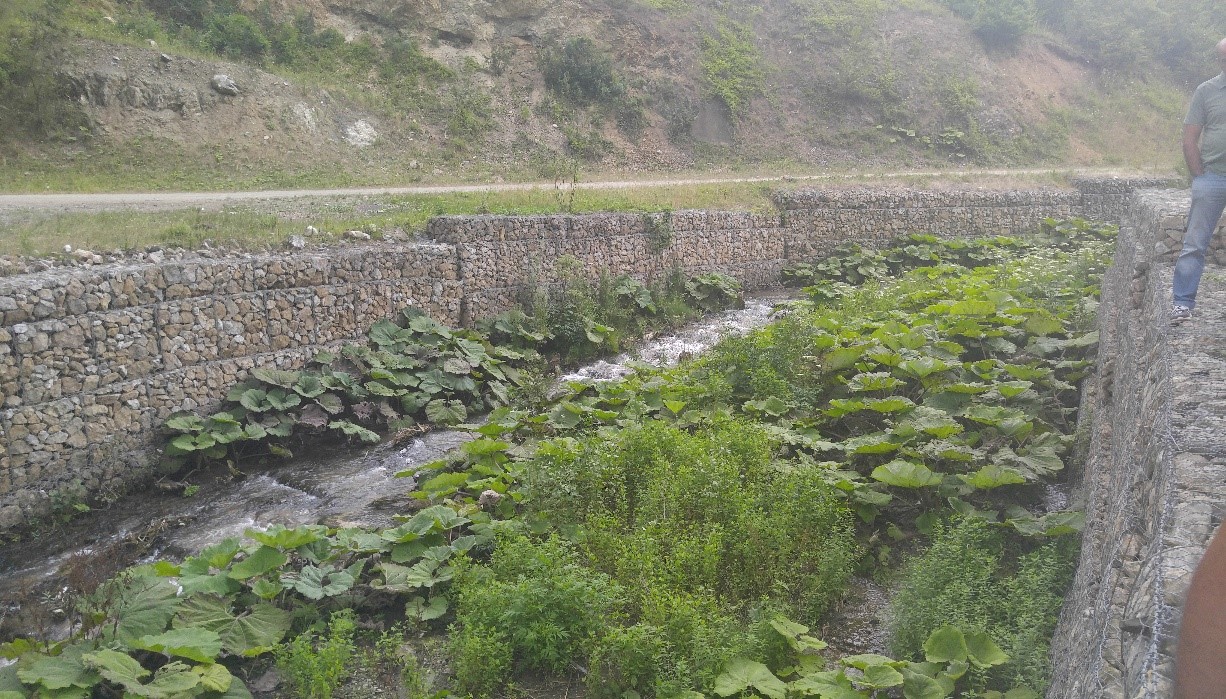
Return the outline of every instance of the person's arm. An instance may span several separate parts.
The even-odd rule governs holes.
[[[1226,533],[1219,528],[1194,574],[1184,604],[1176,654],[1175,699],[1220,699],[1226,692],[1226,583]]]
[[[1204,169],[1199,148],[1199,141],[1203,126],[1192,124],[1186,124],[1183,131],[1183,152],[1186,164],[1193,177],[1199,176],[1204,173]]]

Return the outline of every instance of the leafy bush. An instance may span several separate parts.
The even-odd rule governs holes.
[[[290,684],[296,696],[306,699],[331,699],[335,690],[350,673],[349,665],[354,656],[355,613],[351,610],[342,610],[333,613],[328,623],[326,632],[318,641],[310,634],[303,634],[280,646],[274,651],[277,669]]]
[[[581,565],[574,551],[557,537],[538,543],[521,536],[500,539],[488,568],[471,567],[459,580],[455,594],[458,599],[456,620],[462,643],[474,644],[473,636],[479,632],[503,638],[516,664],[526,668],[556,673],[567,672],[573,663],[584,658],[591,641],[603,635],[607,626],[614,624],[623,601],[622,589],[607,576]],[[497,657],[502,651],[495,642],[479,649],[482,657]]]
[[[460,87],[452,90],[448,103],[449,113],[446,124],[447,132],[453,148],[464,149],[476,144],[493,125],[490,99],[488,95],[474,87]]]
[[[1020,684],[1042,692],[1050,680],[1047,654],[1063,600],[1063,593],[1076,568],[1076,542],[1061,538],[1021,552],[1014,549],[1002,530],[976,519],[966,519],[935,527],[930,548],[909,563],[902,584],[891,605],[891,649],[901,657],[919,656],[924,640],[935,630],[949,623],[965,630],[987,632],[1014,661],[980,674],[975,683],[978,687],[1004,691]]]
[[[74,138],[86,133],[88,123],[82,110],[73,102],[69,84],[57,71],[59,63],[58,49],[68,36],[63,17],[67,3],[60,0],[12,0],[0,4],[0,127],[6,132],[26,133],[38,137],[68,136]]]
[[[983,0],[972,18],[972,26],[976,34],[989,46],[1012,46],[1036,25],[1036,12],[1033,0]]]
[[[494,696],[504,685],[512,670],[513,650],[503,631],[470,622],[461,627],[452,629],[451,649],[452,653],[452,669],[459,690],[480,699]]]
[[[768,595],[804,618],[817,618],[840,593],[859,556],[848,513],[833,489],[810,469],[776,472],[772,467],[771,445],[764,431],[749,425],[719,422],[690,434],[656,420],[620,431],[615,439],[599,439],[575,445],[574,449],[547,449],[528,465],[531,485],[524,498],[529,507],[559,524],[582,524],[589,556],[628,589],[713,590],[725,599],[749,603]]]
[[[243,14],[229,14],[211,16],[205,28],[204,39],[206,46],[217,54],[233,58],[243,57],[255,61],[260,61],[272,46],[261,28],[255,21]]]
[[[287,447],[292,436],[302,440],[323,435],[372,443],[380,439],[376,430],[401,429],[422,417],[436,424],[456,424],[472,413],[507,403],[509,388],[519,382],[519,372],[507,362],[522,358],[519,353],[490,345],[483,336],[468,330],[452,330],[427,317],[419,308],[404,308],[398,322],[382,321],[371,327],[366,344],[345,345],[338,355],[321,351],[306,370],[293,371],[259,368],[251,371],[251,378],[231,388],[221,410],[206,417],[185,411],[172,416],[165,425],[170,437],[164,460],[166,469],[176,469],[186,464],[253,455],[265,450],[275,456],[291,455]]]
[[[549,45],[540,50],[539,62],[547,87],[565,98],[582,103],[610,103],[626,94],[626,88],[616,73],[611,59],[597,48],[591,39],[584,37],[576,37],[559,46]]]
[[[751,99],[763,92],[766,73],[762,65],[761,53],[754,43],[752,33],[747,25],[726,23],[717,29],[716,34],[704,36],[701,46],[701,69],[708,92],[722,101],[734,116],[741,114]]]
[[[742,288],[740,282],[729,275],[717,272],[710,272],[697,275],[684,282],[687,298],[697,307],[710,310],[732,306],[741,303]]]

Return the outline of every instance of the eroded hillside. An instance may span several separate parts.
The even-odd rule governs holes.
[[[869,0],[775,0],[751,6],[676,0],[472,0],[456,3],[361,0],[243,3],[159,0],[142,4],[87,3],[57,20],[66,27],[55,55],[56,93],[70,99],[80,123],[5,144],[5,189],[96,188],[108,178],[121,186],[187,188],[219,185],[388,183],[457,180],[571,178],[594,172],[643,172],[720,167],[870,168],[1017,164],[1171,166],[1177,155],[1172,143],[1186,88],[1166,72],[1143,82],[1105,67],[1097,54],[1039,26],[1006,43],[986,39],[981,26],[943,5],[928,2],[886,3]],[[213,85],[216,75],[230,76],[235,89]],[[65,168],[80,175],[66,184]]]

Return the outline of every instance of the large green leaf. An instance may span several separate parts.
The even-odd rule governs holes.
[[[384,575],[384,580],[377,587],[398,592],[409,592],[422,588],[431,588],[440,583],[450,581],[454,575],[454,569],[449,566],[443,566],[438,561],[430,560],[421,560],[412,566],[408,567],[390,563],[384,563],[379,566]]]
[[[97,671],[105,679],[128,688],[139,685],[142,678],[151,674],[149,670],[145,669],[137,660],[125,653],[109,649],[102,649],[95,652],[84,654],[82,659],[87,666]]]
[[[875,664],[865,667],[863,671],[864,675],[862,683],[871,688],[878,689],[892,687],[903,684],[904,678],[902,674],[896,669],[890,665],[886,664]]]
[[[262,382],[286,389],[292,389],[299,380],[302,372],[280,370],[273,368],[256,368],[251,371],[252,376]]]
[[[900,396],[892,396],[888,398],[874,399],[868,400],[864,402],[865,407],[876,412],[883,413],[892,413],[906,410],[915,407],[915,403],[908,398]]]
[[[279,642],[289,630],[291,625],[291,613],[261,602],[253,606],[249,612],[236,616],[231,611],[230,603],[226,599],[216,595],[199,595],[183,602],[174,621],[175,628],[199,627],[215,631],[220,636],[224,651],[235,654],[250,656],[266,652]]]
[[[171,656],[181,657],[207,664],[214,662],[221,651],[221,639],[217,633],[208,629],[196,627],[189,627],[169,630],[160,634],[145,636],[132,643],[133,648],[161,653]]]
[[[447,612],[449,605],[447,598],[442,595],[434,595],[427,600],[420,596],[415,596],[406,604],[405,615],[410,618],[422,621],[428,621],[442,617]]]
[[[222,693],[228,692],[237,679],[229,671],[226,667],[220,664],[194,666],[191,671],[200,676],[199,682],[206,691]]]
[[[994,464],[990,464],[969,475],[959,475],[959,478],[971,486],[978,489],[991,489],[1007,485],[1022,484],[1027,480],[1023,475],[1012,469],[1004,468]]]
[[[821,699],[866,699],[870,696],[868,691],[857,690],[842,670],[811,673],[789,684],[790,690],[803,697],[817,697]]]
[[[343,593],[351,589],[355,581],[354,576],[344,569],[338,570],[329,566],[321,568],[311,565],[306,565],[302,569],[295,578],[289,580],[291,587],[309,599],[318,600]]]
[[[21,682],[30,685],[38,685],[49,690],[62,690],[75,687],[85,692],[103,679],[97,671],[87,666],[83,659],[86,648],[82,645],[70,645],[57,656],[39,655],[28,666],[19,668],[15,673]]]
[[[203,418],[193,413],[177,414],[166,421],[166,427],[183,432],[198,432],[205,428]]]
[[[267,399],[272,408],[278,411],[285,411],[300,405],[302,401],[302,396],[292,390],[279,388],[275,388],[267,392]]]
[[[896,451],[900,446],[889,433],[881,432],[876,432],[851,438],[842,442],[843,449],[849,454],[855,455],[868,454],[882,454]]]
[[[859,346],[833,349],[822,357],[821,362],[821,368],[830,371],[840,371],[854,365],[866,351],[867,347],[866,345]]]
[[[264,545],[288,551],[327,538],[327,528],[320,525],[303,525],[293,528],[288,528],[279,524],[275,524],[263,531],[256,529],[247,528],[243,534]]]
[[[953,694],[953,687],[943,684],[940,680],[905,667],[900,670],[904,677],[904,682],[902,687],[904,699],[943,699]]]
[[[239,580],[246,580],[276,569],[286,564],[288,560],[287,556],[276,548],[265,545],[231,567],[229,577]]]
[[[936,373],[944,371],[950,368],[950,365],[938,358],[929,356],[923,356],[900,363],[897,369],[910,376],[922,379]]]
[[[454,400],[435,399],[429,402],[425,407],[426,418],[433,423],[443,425],[453,425],[463,421],[467,416],[467,411],[462,401]]]
[[[351,422],[344,420],[333,421],[328,423],[328,428],[334,430],[338,430],[347,435],[357,437],[360,441],[373,444],[378,442],[382,439],[377,433]]]
[[[939,474],[935,473],[922,464],[900,460],[896,460],[875,468],[871,474],[871,478],[895,487],[910,488],[918,488],[935,486],[940,484],[944,478]]]
[[[964,300],[955,303],[950,306],[948,310],[949,315],[982,316],[993,315],[997,310],[997,305],[990,301],[968,300]]]
[[[268,400],[267,395],[267,391],[259,388],[250,388],[242,393],[239,398],[240,404],[249,411],[256,412],[264,412],[272,408],[272,404]]]
[[[726,697],[740,694],[752,688],[769,699],[785,699],[787,692],[787,685],[770,671],[764,664],[741,657],[736,657],[729,662],[723,673],[718,676],[715,681],[714,691],[717,695]]]
[[[396,346],[406,340],[411,339],[411,334],[404,332],[404,330],[390,321],[384,320],[374,324],[369,331],[368,336],[372,342],[382,347]]]
[[[850,391],[857,392],[867,392],[889,390],[905,385],[903,381],[885,372],[867,372],[857,374],[847,381],[847,386]]]
[[[137,684],[124,685],[129,694],[150,699],[176,699],[196,694],[203,678],[201,674],[193,671],[191,667],[183,663],[175,661],[163,666],[157,670],[152,681],[147,684]]]
[[[1010,659],[991,639],[986,632],[970,632],[965,634],[965,641],[970,662],[977,667],[984,668],[1003,664]]]
[[[326,389],[320,378],[316,375],[304,374],[294,386],[293,390],[301,396],[308,398],[316,398],[324,393]]]
[[[942,663],[967,660],[968,650],[965,637],[962,631],[955,627],[946,625],[933,631],[923,645],[926,660],[935,663]]]
[[[160,633],[166,629],[179,603],[177,584],[168,579],[140,574],[129,574],[116,579],[119,592],[108,614],[108,622],[103,626],[108,635],[113,632],[115,640],[124,643],[129,643],[143,636]]]

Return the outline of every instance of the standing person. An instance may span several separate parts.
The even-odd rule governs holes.
[[[1217,61],[1223,72],[1200,85],[1195,91],[1184,124],[1182,147],[1186,163],[1192,175],[1192,200],[1181,251],[1174,270],[1171,323],[1178,324],[1190,319],[1204,265],[1205,255],[1226,204],[1226,38],[1216,45],[1215,53]]]

